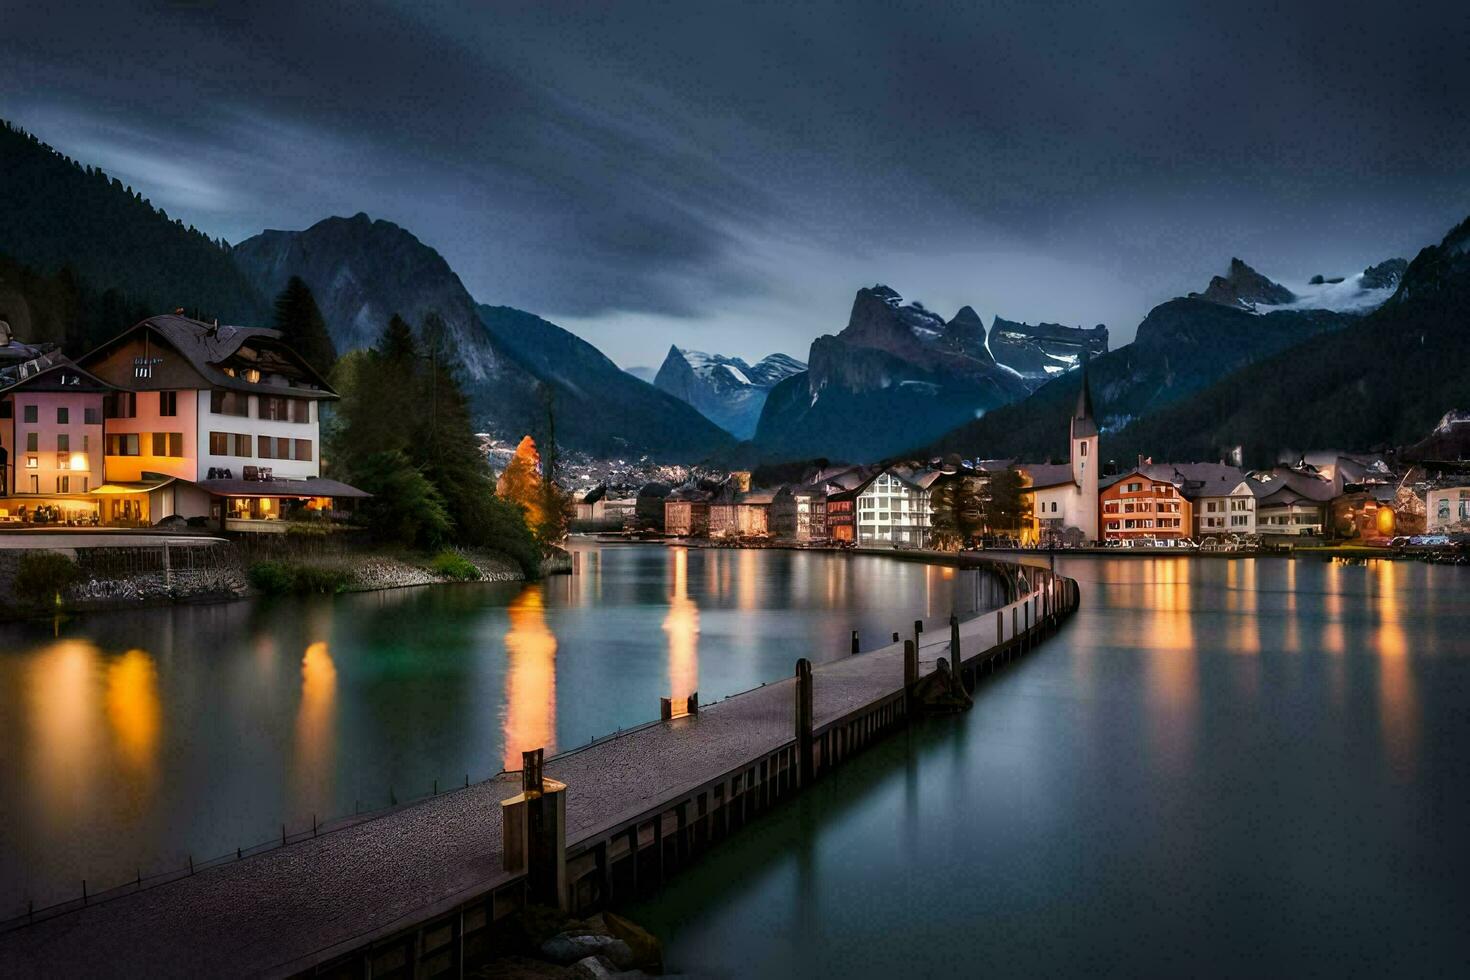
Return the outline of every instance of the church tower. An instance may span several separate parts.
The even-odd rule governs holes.
[[[1099,431],[1093,417],[1093,409],[1085,353],[1081,373],[1081,388],[1073,416],[1070,421],[1070,457],[1073,481],[1077,488],[1076,511],[1069,522],[1082,530],[1088,542],[1100,541],[1099,506],[1099,475],[1101,464],[1099,457]]]

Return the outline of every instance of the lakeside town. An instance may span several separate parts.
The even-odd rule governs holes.
[[[1398,463],[1392,453],[1310,452],[1269,468],[1248,470],[1226,462],[1156,462],[1144,456],[1124,467],[1105,459],[1084,368],[1082,389],[1069,422],[1070,460],[1040,464],[1008,460],[950,458],[866,466],[819,467],[798,482],[753,489],[751,471],[734,472],[724,479],[692,480],[676,486],[650,481],[632,495],[614,496],[605,483],[578,494],[576,527],[591,531],[660,532],[668,536],[734,543],[954,549],[975,547],[1088,548],[1236,553],[1348,544],[1368,548],[1450,549],[1470,543],[1470,461],[1451,459]],[[1470,437],[1470,417],[1450,412],[1436,431],[1452,439]]]
[[[1248,470],[1224,461],[1158,462],[1143,456],[1127,466],[1107,459],[1084,370],[1083,385],[1067,426],[1071,458],[1059,464],[961,457],[860,466],[815,466],[798,480],[757,487],[752,471],[728,472],[663,464],[562,461],[560,479],[569,484],[598,482],[575,493],[574,531],[659,534],[732,543],[957,549],[974,547],[1172,549],[1231,552],[1349,543],[1356,546],[1442,548],[1464,543],[1470,533],[1470,464],[1460,458],[1399,463],[1393,453],[1308,452],[1269,468]],[[328,382],[274,330],[206,324],[177,314],[153,317],[73,361],[60,351],[27,344],[0,330],[0,446],[5,476],[0,523],[8,527],[196,528],[233,533],[279,532],[302,520],[348,526],[366,491],[322,474],[322,407],[339,397]],[[516,450],[481,435],[480,451],[501,474],[513,467]],[[1470,418],[1450,412],[1437,431],[1451,443],[1470,432]]]

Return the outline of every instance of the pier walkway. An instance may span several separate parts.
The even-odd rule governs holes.
[[[308,972],[357,977],[458,975],[497,921],[525,903],[525,873],[503,869],[501,801],[521,792],[519,773],[504,773],[492,779],[382,813],[341,821],[302,839],[187,874],[10,923],[0,933],[0,976],[282,976]],[[544,774],[565,784],[566,878],[574,911],[662,880],[665,871],[800,787],[801,777],[793,720],[798,681],[793,677],[699,708],[698,713],[637,728],[547,760]],[[812,776],[836,763],[888,727],[907,722],[904,650],[901,641],[812,669]],[[960,623],[960,660],[971,679],[1033,643],[1076,605],[1076,583],[1030,567],[1028,590],[1019,601]],[[937,659],[952,659],[948,623],[930,622],[917,651],[922,675],[934,671]]]

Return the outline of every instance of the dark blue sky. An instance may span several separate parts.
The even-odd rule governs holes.
[[[842,328],[855,289],[879,280],[947,315],[964,302],[989,317],[1109,324],[1118,345],[1155,302],[1202,286],[1236,254],[1284,281],[1347,273],[1438,239],[1470,206],[1470,4],[1109,2],[843,3],[35,3],[0,0],[0,112],[68,153],[117,173],[175,216],[232,240],[361,210],[402,224],[445,255],[478,300],[524,307],[577,330],[623,364],[656,363],[669,342],[755,357],[778,348],[803,357],[811,337]]]

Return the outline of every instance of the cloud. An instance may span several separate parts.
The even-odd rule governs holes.
[[[264,227],[304,227],[325,216],[365,210],[404,226],[444,254],[477,298],[565,319],[633,359],[657,360],[664,337],[682,333],[711,348],[761,343],[799,353],[814,334],[839,328],[855,288],[882,279],[919,298],[970,303],[1016,318],[1108,323],[1120,342],[1155,302],[1200,286],[1235,253],[1283,274],[1351,272],[1391,254],[1408,254],[1470,210],[1470,128],[1463,124],[1470,8],[1446,0],[1408,17],[1362,2],[1279,4],[1250,0],[1213,8],[1150,0],[1066,8],[1017,0],[915,7],[876,2],[739,5],[652,4],[261,3],[213,6],[59,2],[8,4],[0,48],[0,112],[122,177],[183,220],[235,241]]]

